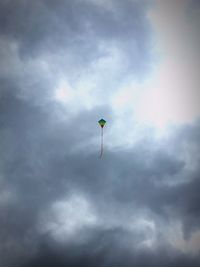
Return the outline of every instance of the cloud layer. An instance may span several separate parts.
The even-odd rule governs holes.
[[[148,14],[151,8],[159,7],[159,3],[147,1],[106,1],[101,0],[51,1],[4,1],[0,3],[0,136],[0,264],[4,267],[107,266],[192,266],[199,266],[200,236],[199,158],[200,146],[199,134],[200,126],[198,119],[189,124],[175,124],[163,138],[158,138],[156,130],[137,120],[127,96],[120,95],[122,91],[136,94],[144,85],[143,81],[151,76],[156,61],[153,46],[153,23]],[[104,116],[108,123],[105,127],[105,154],[101,161],[98,156],[100,131],[97,121]]]

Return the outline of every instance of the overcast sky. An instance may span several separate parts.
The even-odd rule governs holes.
[[[146,267],[200,267],[200,88],[200,2],[196,0],[123,0],[0,0],[0,267]],[[99,159],[101,130],[97,122],[101,117],[107,121],[104,131],[104,156]]]

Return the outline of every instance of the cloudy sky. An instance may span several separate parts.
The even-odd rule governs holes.
[[[200,94],[200,2],[196,0],[40,0],[33,1],[22,0],[0,0],[0,267],[134,267],[195,267],[200,266]],[[100,146],[100,128],[97,121],[103,117],[107,122],[104,132],[104,154],[102,159],[99,158]]]

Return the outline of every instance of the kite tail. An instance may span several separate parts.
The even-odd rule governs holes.
[[[102,158],[103,154],[103,129],[102,127],[101,136],[101,145],[100,158]]]

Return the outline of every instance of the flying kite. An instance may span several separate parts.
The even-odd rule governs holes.
[[[98,122],[101,127],[101,145],[100,158],[102,158],[103,152],[103,127],[104,127],[106,123],[107,122],[103,119],[99,120]]]

